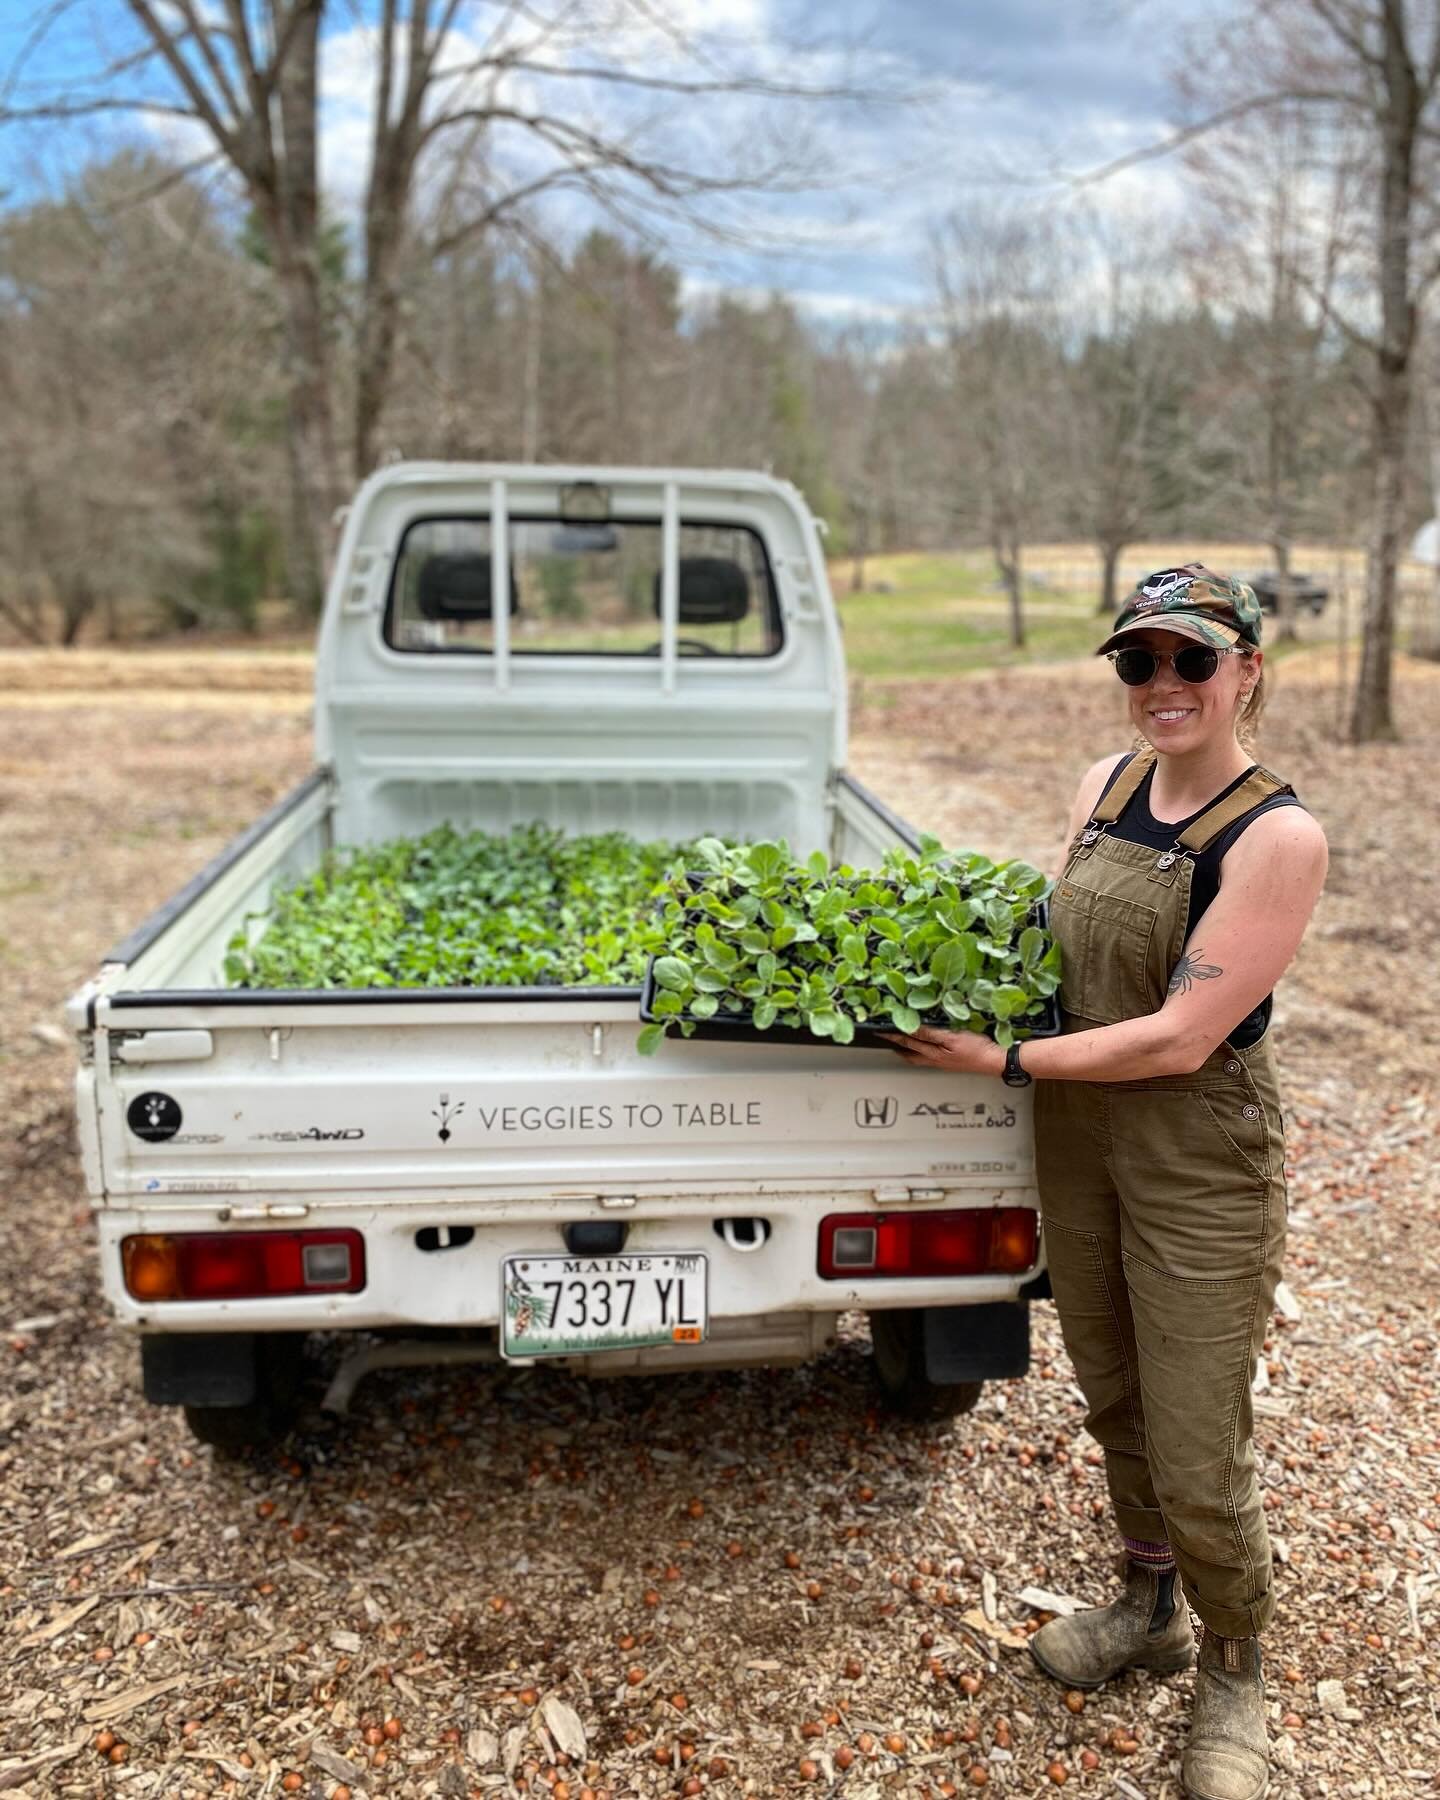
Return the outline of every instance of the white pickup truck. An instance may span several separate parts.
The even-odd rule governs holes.
[[[283,1420],[306,1332],[355,1333],[326,1396],[340,1411],[366,1369],[410,1362],[520,1358],[503,1297],[520,1289],[557,1329],[553,1360],[595,1374],[800,1363],[826,1351],[846,1310],[868,1313],[880,1390],[901,1412],[930,1417],[968,1409],[985,1378],[1019,1376],[1028,1367],[1028,1301],[1044,1293],[1028,1091],[911,1067],[886,1050],[693,1038],[638,1055],[637,991],[628,987],[237,990],[223,976],[228,942],[263,912],[273,888],[313,872],[329,850],[420,834],[443,822],[497,833],[536,819],[569,832],[620,830],[638,839],[777,838],[864,868],[915,834],[846,772],[846,666],[815,520],[791,485],[754,473],[396,463],[370,477],[348,510],[318,639],[314,772],[110,953],[67,1007],[80,1044],[77,1117],[106,1293],[121,1323],[139,1333],[147,1397],[184,1407],[195,1434],[222,1447],[253,1441]]]

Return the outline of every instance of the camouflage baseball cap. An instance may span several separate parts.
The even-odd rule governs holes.
[[[1112,631],[1096,654],[1112,650],[1128,633],[1149,628],[1173,632],[1222,649],[1242,643],[1258,649],[1261,638],[1261,610],[1253,588],[1235,578],[1214,572],[1198,563],[1156,571],[1144,578],[1123,603]]]

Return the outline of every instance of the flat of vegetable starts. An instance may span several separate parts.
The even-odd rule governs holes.
[[[708,1261],[704,1252],[655,1254],[620,1254],[611,1256],[519,1255],[503,1258],[502,1356],[515,1359],[704,1341],[708,1326]]]

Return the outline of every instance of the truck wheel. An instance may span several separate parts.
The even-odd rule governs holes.
[[[255,1340],[254,1398],[232,1406],[187,1404],[182,1407],[188,1428],[194,1437],[223,1455],[236,1457],[253,1448],[260,1448],[283,1436],[293,1422],[303,1365],[303,1333],[262,1335]]]
[[[868,1313],[877,1382],[887,1407],[900,1416],[917,1420],[938,1420],[966,1414],[975,1407],[984,1386],[980,1381],[941,1383],[930,1380],[925,1373],[923,1314],[919,1309],[886,1309]]]
[[[283,1433],[283,1421],[277,1420],[271,1408],[262,1402],[253,1402],[245,1405],[213,1407],[188,1405],[183,1408],[186,1423],[192,1435],[200,1442],[227,1456],[240,1456],[249,1449],[263,1447]]]

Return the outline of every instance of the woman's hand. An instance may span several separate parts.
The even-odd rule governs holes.
[[[879,1034],[909,1063],[964,1074],[1002,1075],[1005,1064],[1005,1053],[989,1037],[973,1032],[954,1032],[922,1025],[915,1034],[906,1034],[887,1032]]]

